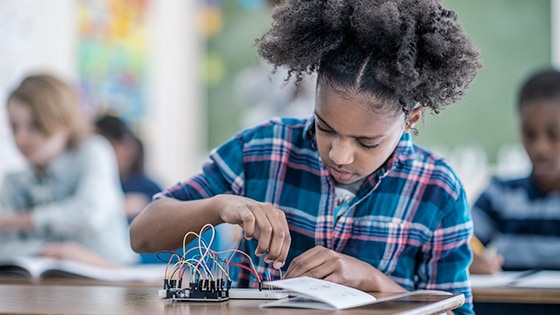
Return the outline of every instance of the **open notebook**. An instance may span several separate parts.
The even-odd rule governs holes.
[[[159,282],[164,278],[165,268],[165,264],[139,265],[112,269],[93,266],[73,261],[42,257],[17,257],[0,261],[0,279],[27,279],[34,282],[49,278],[85,278],[105,281],[126,282]]]
[[[352,308],[381,302],[399,299],[410,296],[425,294],[434,295],[451,295],[450,293],[442,291],[430,290],[423,290],[400,293],[382,298],[378,298],[368,293],[346,286],[323,280],[307,277],[300,277],[288,279],[266,282],[266,284],[289,291],[294,297],[287,299],[272,302],[260,305],[263,307],[285,307],[335,310]]]

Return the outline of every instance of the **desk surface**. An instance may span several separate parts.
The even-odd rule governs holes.
[[[317,310],[278,308],[260,309],[259,305],[269,301],[257,300],[231,300],[223,302],[211,302],[207,303],[193,302],[173,302],[158,297],[159,288],[114,286],[100,286],[44,284],[38,285],[15,284],[0,284],[0,314],[10,313],[27,314],[148,314],[152,315],[163,314],[221,314],[244,315],[257,313],[288,315],[309,314],[330,314],[336,312]],[[397,300],[389,302],[383,302],[363,307],[338,311],[336,315],[351,314],[366,314],[370,315],[383,314],[435,314],[456,308],[464,303],[463,295],[452,296],[438,295],[417,296],[404,300]],[[374,294],[383,298],[384,294]]]
[[[472,288],[474,302],[507,303],[545,303],[560,304],[560,288],[535,288],[513,287],[498,287],[476,288]]]
[[[560,271],[543,270],[532,272],[504,272],[494,275],[475,275],[471,276],[472,289],[474,302],[495,303],[545,303],[560,304]]]

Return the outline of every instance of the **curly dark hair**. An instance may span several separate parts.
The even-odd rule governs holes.
[[[329,84],[338,91],[369,93],[374,96],[393,101],[395,112],[402,111],[407,115],[417,103],[437,113],[444,107],[460,99],[482,65],[479,51],[466,35],[455,12],[442,7],[440,1],[432,0],[284,0],[274,8],[272,28],[256,41],[259,55],[276,67],[287,67],[290,76],[295,75],[299,80],[304,73],[318,72],[318,82]]]

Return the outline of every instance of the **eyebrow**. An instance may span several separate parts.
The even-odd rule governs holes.
[[[376,140],[380,138],[382,138],[386,135],[367,136],[361,135],[348,135],[351,137],[360,140]],[[315,115],[320,122],[324,124],[330,129],[336,132],[336,130],[329,125],[324,119],[320,117],[320,116],[315,110]]]

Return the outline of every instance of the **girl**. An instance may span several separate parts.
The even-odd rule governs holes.
[[[0,195],[3,211],[0,215],[0,257],[27,256],[39,255],[74,260],[105,267],[135,263],[137,258],[128,245],[127,222],[122,207],[123,199],[114,154],[108,142],[100,136],[92,136],[89,125],[82,115],[78,95],[73,88],[54,76],[41,74],[27,77],[8,97],[7,106],[8,116],[16,146],[28,162],[28,168],[22,171],[6,174]]]
[[[410,135],[426,107],[436,112],[460,98],[480,67],[479,54],[458,23],[456,14],[442,7],[439,1],[416,1],[330,0],[314,1],[283,1],[274,8],[272,28],[257,41],[259,54],[273,65],[287,67],[298,79],[304,72],[317,72],[315,111],[310,119],[275,119],[241,132],[211,153],[211,161],[204,166],[202,173],[161,193],[131,224],[132,247],[139,252],[181,247],[184,233],[198,230],[207,222],[215,225],[225,222],[242,226],[246,236],[240,247],[251,255],[259,273],[278,279],[283,271],[286,277],[309,276],[328,280],[363,290],[392,292],[420,289],[438,289],[465,294],[466,302],[457,312],[472,313],[472,301],[467,272],[471,257],[468,241],[473,229],[463,186],[443,159],[413,144]],[[257,281],[242,269],[238,286],[257,286]]]

